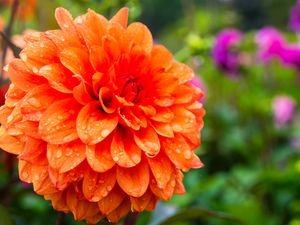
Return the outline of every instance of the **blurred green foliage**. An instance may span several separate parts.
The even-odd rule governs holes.
[[[273,25],[286,31],[289,8],[296,2],[292,0],[226,0],[175,0],[171,1],[147,0],[40,0],[35,15],[27,22],[17,21],[14,33],[20,33],[26,28],[42,30],[57,28],[53,15],[55,7],[62,6],[71,11],[73,15],[79,15],[91,8],[106,16],[110,16],[123,6],[130,7],[130,20],[142,21],[150,27],[156,41],[165,45],[174,53],[177,60],[190,64],[203,80],[207,88],[205,107],[207,112],[202,137],[202,146],[197,152],[206,166],[199,170],[193,170],[185,174],[186,196],[176,196],[168,203],[162,202],[154,213],[145,212],[139,215],[137,224],[215,225],[241,224],[248,225],[300,225],[300,153],[299,144],[295,147],[295,140],[300,139],[300,115],[298,111],[294,122],[284,127],[279,128],[274,125],[272,111],[272,99],[279,94],[286,94],[294,97],[299,105],[300,94],[299,90],[300,80],[298,72],[291,68],[287,68],[275,61],[267,65],[262,65],[255,57],[257,47],[254,43],[255,30],[267,24]],[[57,213],[52,210],[50,203],[33,193],[31,189],[18,181],[16,167],[13,172],[2,165],[0,167],[0,225],[24,225],[55,224]],[[211,50],[215,34],[223,28],[234,26],[247,31],[242,49],[247,59],[240,75],[235,79],[231,79],[216,68],[212,61]],[[85,224],[82,222],[74,222],[71,215],[66,215],[64,224]],[[9,9],[1,7],[1,15],[8,21]],[[297,40],[294,34],[285,33],[290,39]],[[0,158],[4,161],[3,152]],[[107,224],[104,220],[101,224]]]

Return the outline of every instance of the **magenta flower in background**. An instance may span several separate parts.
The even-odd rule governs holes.
[[[284,37],[279,31],[271,27],[267,27],[262,29],[257,33],[256,38],[256,42],[259,48],[258,53],[258,58],[265,63],[267,63],[272,59],[276,58],[280,60],[284,65],[294,67],[300,70],[300,45],[293,44],[286,42]]]
[[[213,60],[218,67],[218,68],[227,73],[230,75],[234,76],[238,74],[239,62],[239,52],[235,51],[233,47],[239,45],[241,41],[243,36],[241,32],[239,30],[233,29],[225,29],[217,35],[212,51]]]
[[[294,7],[292,8],[290,12],[289,25],[290,29],[294,32],[299,33],[300,31],[300,0],[298,0]]]
[[[273,99],[273,103],[272,105],[274,117],[274,121],[277,126],[281,127],[285,125],[290,121],[293,119],[295,112],[295,102],[293,98],[288,96],[277,96]]]

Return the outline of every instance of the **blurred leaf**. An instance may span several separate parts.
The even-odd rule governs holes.
[[[183,210],[170,217],[159,223],[157,224],[160,225],[169,225],[179,221],[195,220],[198,219],[214,218],[229,221],[227,222],[232,222],[232,224],[241,224],[241,221],[227,214],[221,212],[213,211],[203,208],[193,208],[189,209]]]
[[[13,225],[15,224],[11,216],[7,210],[4,206],[0,205],[0,225]]]

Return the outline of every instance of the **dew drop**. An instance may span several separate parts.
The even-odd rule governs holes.
[[[3,69],[4,71],[8,72],[9,67],[8,63]]]
[[[60,149],[58,149],[55,156],[57,157],[55,158],[60,158],[62,155],[62,150]]]
[[[9,115],[7,118],[7,122],[9,123],[13,121],[14,117],[13,115]]]
[[[108,192],[112,190],[112,186],[108,185],[106,188],[106,189]]]
[[[31,97],[33,98],[31,98],[27,100],[29,104],[30,104],[35,107],[38,108],[42,106],[40,102],[37,98]]]
[[[32,70],[34,73],[38,73],[39,70],[37,69],[39,68],[33,67]]]
[[[119,161],[119,157],[118,156],[114,156],[113,159],[115,162]]]
[[[97,196],[93,196],[91,200],[91,201],[96,202],[100,201],[100,198]]]
[[[184,158],[188,160],[189,158],[190,160],[192,156],[192,152],[188,150],[187,149],[184,153]]]
[[[104,137],[108,136],[110,132],[108,129],[105,129],[101,131],[101,136]]]
[[[57,118],[59,120],[63,120],[64,117],[62,115],[58,115]]]
[[[73,149],[71,148],[67,148],[65,154],[67,156],[68,156],[72,155],[73,151]]]

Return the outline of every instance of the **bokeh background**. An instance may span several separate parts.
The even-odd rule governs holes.
[[[130,21],[140,21],[146,24],[152,32],[156,42],[164,45],[173,53],[176,60],[184,62],[194,69],[198,83],[205,91],[206,95],[203,101],[206,110],[205,125],[202,134],[202,146],[196,151],[206,166],[199,170],[192,170],[185,174],[186,196],[176,196],[169,202],[161,202],[155,212],[145,212],[138,215],[131,215],[119,224],[158,225],[174,224],[179,225],[226,225],[230,224],[259,225],[300,225],[300,113],[299,109],[300,93],[300,40],[296,28],[291,27],[290,20],[292,8],[297,0],[127,0],[20,0],[20,4],[24,6],[19,12],[12,29],[12,35],[18,35],[29,29],[41,31],[58,28],[54,18],[55,7],[63,6],[75,16],[82,14],[89,8],[108,17],[114,14],[120,7],[127,6],[130,10]],[[56,224],[58,214],[52,208],[49,202],[34,193],[30,185],[22,183],[18,180],[17,167],[13,156],[0,152],[0,225],[25,225]],[[4,26],[8,24],[11,10],[11,0],[0,0],[0,14],[3,20]],[[63,223],[67,225],[86,224],[74,221],[72,215],[66,215]],[[0,89],[2,105],[7,81],[3,78]],[[236,36],[233,41],[221,37],[225,34]],[[265,26],[272,26],[275,30],[264,30]],[[109,224],[105,220],[99,224]]]

